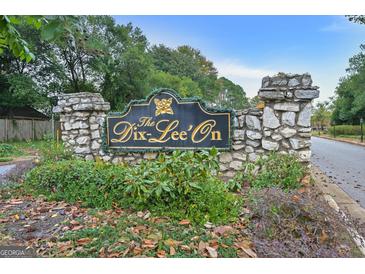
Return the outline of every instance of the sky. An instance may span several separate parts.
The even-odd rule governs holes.
[[[116,22],[120,24],[125,24],[130,22],[141,29],[151,44],[164,44],[170,47],[175,47],[186,44],[200,50],[203,55],[213,62],[219,74],[242,86],[249,97],[256,96],[263,77],[281,72],[294,73],[308,73],[312,74],[313,84],[320,87],[320,101],[326,100],[332,96],[340,78],[345,75],[349,58],[360,51],[360,44],[365,42],[365,26],[350,22],[343,16],[115,16]]]

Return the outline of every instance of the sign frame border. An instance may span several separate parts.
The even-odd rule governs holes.
[[[156,88],[148,95],[143,99],[136,100],[132,100],[127,104],[122,112],[109,112],[106,116],[102,128],[102,141],[101,150],[105,153],[112,153],[115,155],[130,153],[161,152],[171,152],[176,150],[185,151],[200,151],[209,150],[213,147],[209,148],[209,147],[161,147],[134,147],[136,148],[110,147],[108,144],[108,117],[123,117],[127,115],[131,110],[132,106],[140,105],[141,106],[146,106],[150,105],[152,98],[157,95],[164,92],[168,93],[175,98],[178,104],[187,103],[195,104],[197,103],[201,110],[205,112],[210,115],[227,113],[229,115],[228,148],[218,148],[214,147],[219,151],[232,151],[232,140],[234,125],[234,110],[227,108],[216,108],[208,107],[205,102],[199,97],[188,97],[182,98],[175,90],[168,88]]]

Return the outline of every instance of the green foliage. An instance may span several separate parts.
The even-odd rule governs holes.
[[[1,101],[2,105],[9,106],[22,104],[42,108],[50,111],[50,104],[47,93],[100,92],[105,99],[110,102],[112,111],[122,111],[129,102],[134,99],[142,99],[154,89],[163,87],[177,90],[181,96],[198,96],[219,106],[239,109],[246,105],[247,101],[243,89],[226,78],[217,78],[217,71],[212,62],[202,55],[200,51],[189,46],[181,46],[176,49],[171,49],[163,45],[148,47],[148,41],[140,29],[131,24],[120,25],[110,16],[1,16],[0,24],[5,24],[0,33],[0,48],[3,52],[0,56],[0,71],[5,72],[0,75],[0,87],[1,97],[6,99]],[[16,42],[10,45],[10,40]]]
[[[172,75],[169,73],[161,71],[154,71],[151,76],[149,83],[150,89],[151,90],[158,88],[165,87],[173,89],[179,91],[179,96],[185,97],[202,96],[202,92],[199,87],[197,83],[187,77],[181,77]]]
[[[339,83],[335,91],[336,95],[332,119],[338,124],[358,124],[361,117],[365,118],[365,95],[364,91],[365,79],[365,46],[363,43],[360,47],[360,52],[349,59],[349,67],[347,70],[347,75],[341,78]],[[360,15],[361,16],[348,16],[349,20],[360,24],[364,24],[364,16]]]
[[[70,202],[82,201],[86,206],[109,208],[114,205],[124,207],[131,207],[135,209],[147,209],[155,213],[167,215],[179,220],[185,218],[197,223],[203,223],[209,221],[216,223],[222,223],[231,221],[239,215],[240,199],[228,191],[224,183],[215,176],[220,168],[216,160],[217,151],[213,149],[209,152],[180,152],[176,151],[169,155],[161,154],[155,161],[143,161],[138,165],[129,166],[119,165],[111,165],[78,160],[51,162],[33,169],[27,176],[27,185],[36,192],[50,196],[56,199],[64,199]]]
[[[0,18],[0,55],[7,49],[17,58],[28,63],[35,59],[35,55],[30,51],[28,41],[24,40],[17,28],[20,25],[25,25],[40,31],[42,39],[48,41],[61,37],[63,33],[67,31],[71,32],[71,25],[75,23],[77,17],[69,16],[12,16],[2,15]]]
[[[33,53],[29,50],[27,42],[23,39],[18,31],[14,25],[19,24],[20,20],[14,16],[10,16],[2,15],[0,18],[0,56],[4,51],[5,49],[9,49],[13,55],[21,60],[26,60],[24,61],[29,62],[35,58]]]
[[[205,100],[211,103],[214,103],[222,107],[240,109],[247,105],[247,99],[244,90],[238,85],[223,77],[219,78],[217,76],[217,71],[212,62],[202,55],[200,51],[189,46],[179,46],[175,50],[162,45],[154,46],[150,49],[150,54],[152,57],[155,68],[159,71],[162,71],[171,75],[179,77],[181,79],[190,79],[197,84],[197,89],[198,87],[202,94],[192,94],[196,96],[199,95]],[[175,88],[176,90],[180,92],[179,88],[165,85],[163,87]]]
[[[4,75],[0,75],[0,86],[4,86],[4,88],[0,90],[0,95],[2,99],[0,103],[0,106],[9,107],[34,106],[32,107],[42,106],[48,102],[47,98],[41,94],[36,83],[32,79],[32,78],[23,74],[15,74]]]
[[[52,140],[53,139],[49,139],[42,142],[42,146],[38,148],[40,152],[41,156],[41,160],[45,162],[49,162],[51,163],[55,161],[65,160],[69,160],[73,159],[73,154],[70,150],[66,149],[62,143],[58,143]]]
[[[361,127],[357,125],[337,125],[334,127],[329,127],[328,130],[330,134],[334,134],[334,131],[336,131],[336,135],[361,135]]]
[[[9,162],[13,160],[13,158],[7,157],[0,157],[0,162]]]
[[[329,104],[328,102],[318,102],[314,110],[313,114],[311,118],[312,122],[311,120],[313,126],[319,128],[317,129],[322,129],[326,126],[329,126],[331,122],[331,115],[332,115]]]
[[[10,144],[4,143],[0,143],[0,157],[4,157],[13,156],[19,154],[19,151],[16,146]]]
[[[298,160],[294,155],[291,155],[272,153],[266,157],[262,157],[254,163],[245,163],[244,172],[238,175],[232,180],[236,180],[242,184],[246,182],[250,184],[251,187],[259,189],[273,186],[288,190],[298,188],[300,185],[300,181],[306,173],[306,169]]]

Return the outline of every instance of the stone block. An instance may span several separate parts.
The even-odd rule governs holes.
[[[289,138],[295,135],[298,132],[295,129],[286,127],[280,130],[281,135],[285,138]]]
[[[275,133],[276,134],[272,134],[271,138],[275,141],[279,141],[284,138],[279,134]]]
[[[307,103],[304,107],[299,114],[298,118],[297,125],[304,127],[310,127],[311,125],[311,117],[312,105],[311,103]]]
[[[299,103],[289,102],[284,102],[282,103],[275,103],[274,108],[274,110],[286,111],[297,112],[299,111]]]
[[[234,129],[233,135],[233,139],[236,140],[245,140],[245,130],[240,129],[236,129],[235,131]]]
[[[246,143],[247,145],[255,148],[260,146],[260,142],[255,141],[251,140],[247,140]]]
[[[258,116],[248,115],[246,117],[246,124],[249,129],[254,130],[261,130],[261,121],[256,117]]]
[[[280,126],[280,122],[279,120],[275,114],[273,109],[269,107],[265,107],[264,109],[263,116],[263,125],[264,127],[274,129],[279,127]]]
[[[263,90],[261,89],[258,94],[259,97],[263,99],[284,99],[285,97],[285,95],[283,91],[269,90]]]
[[[76,140],[77,143],[81,145],[88,144],[90,141],[90,137],[88,136],[80,136],[82,137],[77,137]]]
[[[234,153],[233,154],[233,159],[242,161],[246,161],[247,157],[246,158],[246,154],[245,154],[241,152],[242,153],[236,152]]]
[[[246,133],[247,137],[252,140],[257,140],[262,139],[262,134],[260,132],[249,130],[247,130]]]
[[[231,161],[229,165],[229,167],[237,171],[240,170],[244,169],[243,168],[242,162],[240,161]]]
[[[290,126],[295,126],[295,116],[296,116],[295,112],[284,112],[282,115],[282,124]]]
[[[311,89],[305,89],[301,90],[298,90],[294,91],[294,94],[296,98],[301,99],[305,99],[309,100],[314,99],[319,97],[319,90]]]
[[[279,148],[279,144],[276,142],[271,141],[263,139],[262,142],[262,146],[265,150],[274,151],[278,150]]]
[[[294,138],[290,138],[289,140],[292,148],[295,150],[297,150],[302,148],[309,147],[311,144],[309,140],[306,140]]]
[[[221,153],[219,156],[219,161],[222,163],[228,163],[232,161],[232,154],[229,152],[223,152],[225,153]]]
[[[74,153],[75,152],[77,154],[90,154],[91,152],[90,148],[88,147],[75,147]]]
[[[233,150],[236,150],[234,151],[242,149],[246,146],[243,144],[235,144],[233,145],[232,146]]]

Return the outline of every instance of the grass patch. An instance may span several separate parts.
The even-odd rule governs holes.
[[[13,158],[7,157],[0,157],[0,162],[9,162],[13,160]]]

